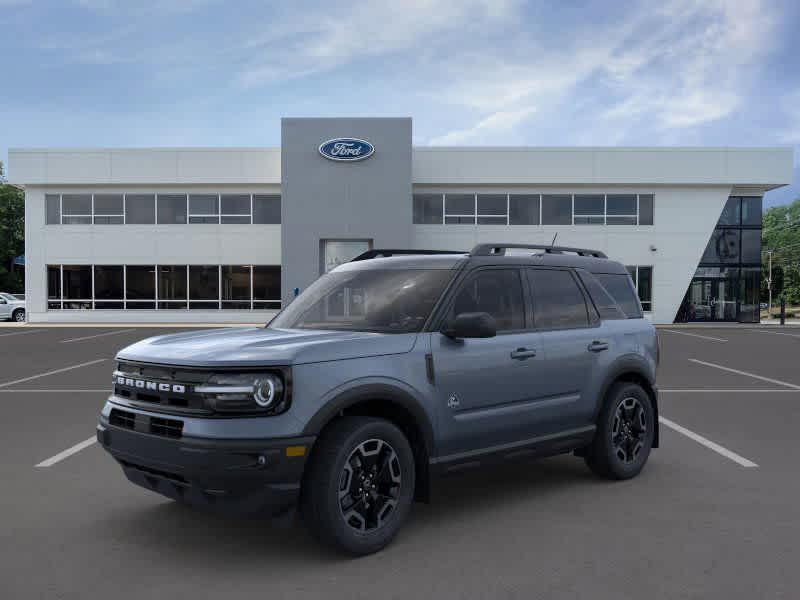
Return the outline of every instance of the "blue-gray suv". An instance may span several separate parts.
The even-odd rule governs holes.
[[[468,253],[409,250],[372,250],[320,278],[273,319],[266,328],[223,329],[167,335],[144,340],[119,351],[111,395],[101,413],[96,436],[132,482],[186,504],[216,509],[291,515],[298,504],[305,522],[321,541],[356,555],[381,550],[394,537],[415,501],[430,501],[432,477],[450,471],[519,457],[575,453],[598,475],[612,479],[628,479],[639,473],[659,440],[656,376],[658,344],[654,326],[645,318],[627,269],[598,251],[550,246],[481,244]]]

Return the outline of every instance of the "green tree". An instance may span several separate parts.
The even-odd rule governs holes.
[[[14,258],[24,253],[24,192],[16,186],[8,184],[4,174],[3,162],[0,162],[0,290],[12,293],[22,293],[24,289],[24,279],[22,270],[14,265]]]
[[[769,263],[767,251],[772,251],[773,302],[784,295],[788,304],[796,305],[800,304],[800,197],[791,204],[769,208],[763,215],[762,248],[764,252],[762,264],[762,300],[767,301],[767,283]]]

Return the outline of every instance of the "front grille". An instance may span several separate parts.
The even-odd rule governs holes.
[[[119,409],[112,408],[109,418],[109,423],[114,426],[131,430],[143,432],[163,437],[178,439],[182,437],[183,425],[183,421],[175,419],[170,419],[150,416]]]
[[[174,438],[179,438],[182,436],[183,422],[178,420],[154,417],[150,417],[149,429],[152,434],[157,435]]]
[[[159,366],[140,365],[120,362],[113,381],[115,395],[119,396],[147,408],[169,412],[204,415],[214,412],[206,406],[203,396],[194,392],[194,386],[205,384],[211,373]],[[173,389],[176,385],[181,388],[180,392]],[[120,377],[126,382],[121,384]]]
[[[132,430],[135,429],[135,413],[130,412],[117,409],[112,409],[110,414],[109,421],[112,425]]]
[[[118,461],[125,467],[137,470],[147,475],[151,475],[168,479],[180,483],[186,484],[187,480],[182,476],[178,474],[151,468],[143,465],[136,464],[123,460]]]

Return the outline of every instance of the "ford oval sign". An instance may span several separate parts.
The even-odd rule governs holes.
[[[322,156],[330,160],[339,161],[358,161],[366,159],[374,153],[375,149],[373,145],[367,141],[355,138],[335,138],[322,143],[319,147],[319,151]]]

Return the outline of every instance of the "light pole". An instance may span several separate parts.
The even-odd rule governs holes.
[[[769,266],[768,269],[769,270],[768,281],[768,319],[772,318],[771,317],[772,293],[772,257],[773,251],[771,250],[767,250]]]

